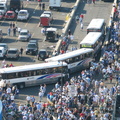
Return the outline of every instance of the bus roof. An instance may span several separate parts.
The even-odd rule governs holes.
[[[76,50],[66,53],[56,56],[46,59],[44,60],[47,62],[58,61],[62,61],[70,58],[75,57],[81,54],[87,53],[93,51],[93,49],[83,48],[81,49]]]
[[[11,73],[14,72],[12,73],[16,72],[20,72],[28,70],[28,71],[41,69],[52,68],[57,67],[66,66],[68,65],[64,62],[50,62],[48,63],[43,63],[37,64],[27,65],[14,67],[2,68],[0,69],[0,73]]]
[[[92,19],[90,23],[87,28],[88,29],[94,28],[99,29],[105,21],[104,19]]]
[[[89,32],[85,37],[80,43],[81,44],[94,44],[102,34],[101,32]]]

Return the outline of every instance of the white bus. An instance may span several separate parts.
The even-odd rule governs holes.
[[[103,36],[105,33],[105,20],[103,19],[92,19],[87,28],[87,34],[90,32],[102,32]]]
[[[81,48],[83,49],[80,49],[66,53],[56,56],[46,59],[44,60],[47,62],[59,61],[57,62],[61,61],[66,62],[68,65],[68,69],[69,73],[72,73],[80,70],[85,69],[89,67],[90,67],[90,63],[92,62],[93,58],[93,49],[85,48]]]
[[[49,84],[57,82],[62,78],[67,77],[68,73],[67,70],[68,72],[67,64],[63,62],[52,62],[48,63],[45,63],[29,65],[20,66],[7,68],[1,68],[0,70],[0,74],[1,78],[0,85],[2,85],[5,79],[7,83],[9,80],[12,85],[16,85],[20,88],[23,88],[29,86],[33,86],[41,84],[46,84],[50,83]]]
[[[98,55],[97,54],[101,49],[104,38],[101,32],[91,32],[89,33],[85,36],[85,37],[80,43],[80,48],[92,48],[94,51],[94,56]]]

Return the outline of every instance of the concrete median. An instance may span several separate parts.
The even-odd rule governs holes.
[[[65,36],[66,35],[72,20],[74,16],[80,2],[80,0],[77,0],[74,6],[73,7],[72,12],[68,14],[70,15],[65,17],[67,17],[66,23],[63,29],[62,30],[62,36]],[[62,37],[57,43],[55,49],[53,51],[53,57],[55,54],[55,52],[59,53],[60,52],[60,48],[62,41]]]

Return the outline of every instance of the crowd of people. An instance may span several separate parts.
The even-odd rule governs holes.
[[[104,44],[102,50],[103,55],[101,59],[97,64],[93,62],[91,68],[90,66],[90,70],[86,70],[82,71],[80,75],[76,77],[74,77],[69,81],[67,82],[62,86],[58,83],[55,84],[55,89],[47,95],[47,97],[54,109],[53,116],[56,112],[57,120],[98,120],[96,119],[105,120],[111,120],[113,116],[115,96],[120,92],[120,60],[119,62],[120,54],[120,35],[119,31],[120,25],[118,20],[117,22],[113,22],[111,27],[110,30],[110,34],[111,36],[109,41],[107,41],[107,44]],[[113,81],[114,78],[115,82],[116,83],[108,87],[105,83],[107,83],[106,82],[111,84]],[[98,80],[93,77],[95,76],[99,76],[100,74],[102,79]],[[118,6],[118,12],[119,10],[120,6],[119,8]]]
[[[92,65],[89,70],[84,70],[77,76],[72,77],[72,78],[63,85],[61,87],[61,84],[56,82],[55,87],[52,91],[47,94],[47,97],[48,101],[46,102],[42,102],[42,98],[46,95],[46,85],[40,85],[40,90],[38,95],[39,97],[39,101],[36,100],[34,96],[29,96],[29,94],[26,98],[26,104],[20,104],[22,103],[16,104],[14,99],[19,98],[19,94],[20,92],[17,86],[11,85],[10,81],[7,84],[5,80],[2,87],[0,87],[0,91],[1,99],[3,107],[3,116],[8,120],[53,120],[55,115],[56,119],[57,120],[97,120],[98,118],[101,120],[111,120],[112,118],[113,109],[115,99],[115,95],[120,92],[120,64],[119,60],[120,56],[120,47],[119,42],[120,44],[119,25],[119,21],[113,23],[111,29],[111,37],[107,44],[104,45],[102,49],[103,55],[102,59],[97,63],[93,62]],[[116,83],[109,87],[106,84],[106,82],[112,83],[114,78],[115,82]],[[70,31],[69,31],[68,35],[71,35]],[[1,65],[5,65],[5,62]],[[64,47],[64,45],[66,44],[62,43]],[[118,9],[120,8],[118,5]],[[66,47],[65,52],[67,49]],[[65,39],[66,41],[66,36]]]

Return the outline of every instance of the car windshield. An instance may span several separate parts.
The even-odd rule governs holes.
[[[2,50],[0,50],[0,53],[2,53]]]
[[[10,50],[9,49],[8,54],[16,54],[18,52],[14,50]]]
[[[46,51],[40,51],[39,54],[43,54],[46,55]]]
[[[36,48],[36,44],[28,44],[28,48]]]
[[[47,30],[46,35],[50,37],[51,37],[55,35],[55,32],[51,31],[48,32]]]
[[[27,35],[27,32],[20,32],[20,35]]]
[[[6,45],[0,45],[0,47],[2,47],[6,48]]]
[[[49,13],[43,13],[46,14],[50,15],[51,18],[51,14]]]
[[[7,13],[8,17],[9,16],[13,15],[13,13]]]
[[[0,7],[0,10],[4,10],[4,7]]]
[[[26,16],[28,14],[25,12],[20,12],[19,15],[22,16]]]

